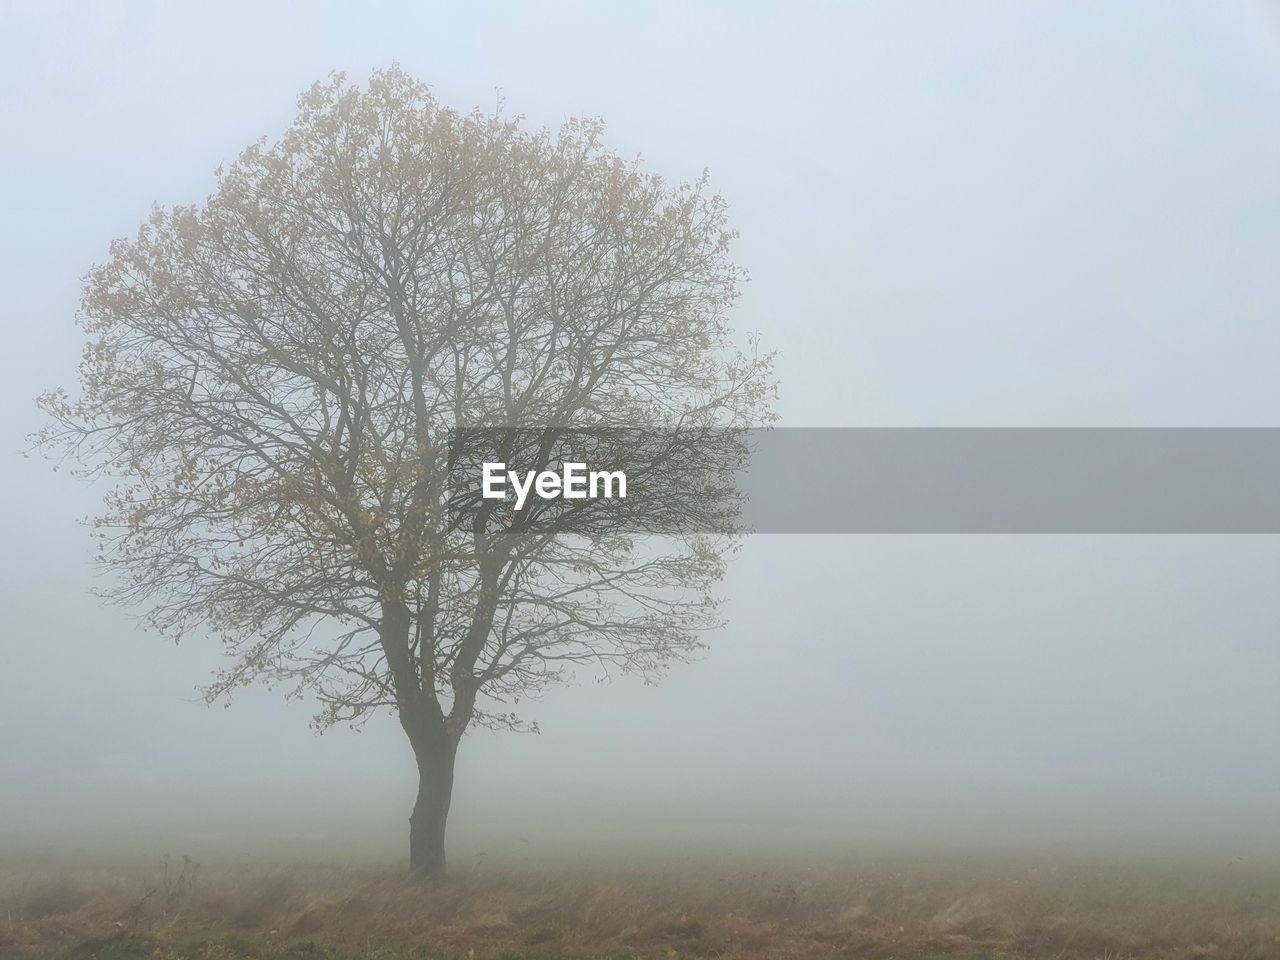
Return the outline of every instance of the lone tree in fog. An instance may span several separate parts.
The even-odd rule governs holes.
[[[116,477],[95,525],[114,600],[136,604],[166,636],[216,635],[231,661],[206,689],[211,701],[257,679],[317,698],[317,727],[364,720],[379,707],[394,710],[413,750],[421,781],[410,821],[410,865],[420,875],[442,872],[456,748],[470,727],[524,728],[512,707],[576,666],[653,675],[690,654],[717,619],[713,589],[732,539],[681,535],[644,543],[626,529],[576,531],[556,513],[534,526],[487,500],[460,514],[446,503],[459,430],[485,428],[750,425],[768,421],[773,384],[768,357],[733,349],[725,319],[742,276],[729,259],[725,206],[702,182],[672,186],[602,148],[596,123],[572,121],[555,133],[525,130],[516,118],[448,110],[424,86],[394,67],[358,89],[337,76],[301,95],[296,120],[276,144],[255,143],[219,175],[215,191],[202,206],[156,209],[134,239],[117,241],[85,281],[80,322],[87,336],[78,399],[58,391],[40,399],[53,418],[37,444],[87,474]]]

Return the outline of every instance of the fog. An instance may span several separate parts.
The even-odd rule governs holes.
[[[1276,426],[1280,399],[1280,178],[1280,16],[1268,3],[1152,3],[573,5],[315,6],[18,3],[0,17],[0,186],[4,199],[0,436],[7,447],[0,583],[0,843],[39,850],[110,848],[398,857],[414,788],[412,757],[392,716],[317,736],[307,726],[313,707],[260,688],[207,708],[195,689],[221,661],[214,643],[167,644],[93,597],[92,541],[77,519],[93,513],[102,491],[19,454],[41,421],[31,398],[73,380],[82,338],[73,324],[81,276],[158,203],[199,203],[213,187],[213,169],[256,138],[284,130],[298,92],[337,68],[358,80],[395,60],[460,110],[504,99],[533,126],[599,114],[611,146],[676,179],[709,170],[741,234],[734,255],[753,275],[732,321],[778,350],[783,426]],[[726,629],[658,686],[588,673],[521,708],[541,734],[469,732],[459,756],[451,842],[466,854],[574,849],[1177,851],[1228,859],[1280,853],[1279,541],[1273,536],[773,536],[751,537],[724,580]]]

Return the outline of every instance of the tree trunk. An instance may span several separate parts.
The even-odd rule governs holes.
[[[445,831],[451,800],[456,744],[442,743],[421,751],[418,757],[419,783],[417,797],[410,820],[410,871],[418,877],[433,877],[443,875],[446,867],[445,848]]]

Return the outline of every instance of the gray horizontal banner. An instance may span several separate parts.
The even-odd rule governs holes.
[[[612,430],[470,431],[454,435],[450,508],[456,525],[499,533],[658,534],[729,533],[1280,533],[1280,428],[795,428],[731,431],[702,428],[691,431]],[[518,478],[530,471],[562,471],[567,462],[582,475],[549,479],[550,500],[529,493],[516,505]],[[624,471],[626,499],[591,499],[593,470]],[[484,493],[485,464],[498,460],[516,472],[508,480],[493,474],[489,492],[507,499],[496,502]],[[560,486],[573,488],[577,499],[556,498]]]
[[[746,499],[742,521],[758,533],[1280,533],[1280,428],[1187,428],[1153,429],[1064,428],[780,429],[752,436],[750,459],[739,480]]]

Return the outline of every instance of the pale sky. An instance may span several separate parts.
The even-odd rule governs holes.
[[[336,69],[356,78],[396,60],[458,109],[505,100],[534,125],[599,114],[611,146],[676,179],[709,169],[742,235],[736,256],[753,274],[734,321],[780,351],[783,425],[1280,426],[1280,9],[1263,2],[562,3],[500,4],[27,3],[0,11],[1,232],[0,446],[7,447],[0,575],[0,836],[54,847],[124,838],[172,851],[213,849],[242,833],[313,851],[319,837],[342,849],[397,850],[413,792],[409,753],[392,718],[315,738],[306,707],[255,691],[223,711],[194,703],[194,688],[219,661],[212,645],[168,646],[91,597],[90,538],[77,524],[100,494],[17,454],[40,421],[31,398],[75,379],[78,278],[157,203],[198,203],[213,186],[212,170],[254,139],[284,130],[297,92]],[[1280,545],[1271,537],[775,537],[752,540],[725,583],[730,624],[699,664],[677,668],[662,687],[582,682],[532,705],[542,736],[475,734],[462,746],[453,824],[472,849],[551,849],[554,838],[758,842],[797,836],[830,849],[911,843],[1187,847],[1226,857],[1280,848],[1280,590]]]

